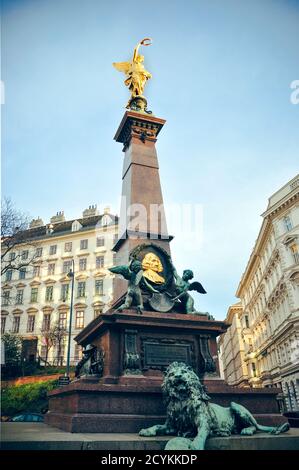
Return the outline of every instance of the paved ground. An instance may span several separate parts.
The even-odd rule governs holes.
[[[42,423],[1,423],[1,449],[38,450],[152,450],[160,450],[164,449],[167,439],[163,437],[144,438],[134,434],[110,434],[88,433],[84,434],[76,433],[70,433],[54,428]],[[249,437],[233,436],[227,438],[212,438],[207,441],[206,449],[239,450],[299,450],[299,429],[292,429],[286,433],[278,436],[261,433]]]

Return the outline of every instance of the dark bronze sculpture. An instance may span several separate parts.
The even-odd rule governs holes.
[[[162,387],[164,397],[167,408],[167,416],[165,424],[152,426],[139,432],[140,436],[173,435],[180,436],[170,440],[167,444],[165,450],[204,450],[206,439],[213,436],[229,436],[233,434],[251,435],[258,431],[275,434],[279,434],[288,431],[289,427],[288,423],[275,427],[259,425],[253,416],[245,407],[233,402],[226,408],[210,402],[210,398],[195,372],[187,364],[174,362],[170,365],[166,371]]]
[[[188,291],[194,290],[202,294],[207,294],[201,283],[196,281],[191,283],[189,281],[194,278],[193,271],[189,270],[183,270],[183,277],[180,277],[174,267],[175,290],[176,296],[171,300],[175,302],[175,301],[179,300],[181,302],[185,313],[194,313],[194,300]]]
[[[209,314],[195,311],[194,306],[194,301],[189,292],[193,290],[203,294],[207,293],[200,282],[190,282],[193,278],[193,272],[190,270],[184,270],[182,277],[178,275],[177,271],[173,265],[169,254],[159,246],[152,244],[147,245],[143,244],[134,249],[130,255],[130,261],[129,265],[125,265],[115,266],[109,269],[112,273],[122,275],[129,283],[125,301],[118,309],[120,311],[135,306],[140,314],[144,308],[145,300],[154,311],[165,312],[169,312],[176,306],[178,312],[187,314],[198,313],[213,319]]]
[[[138,260],[132,258],[129,265],[122,265],[109,268],[109,270],[113,273],[122,275],[125,279],[129,281],[128,288],[126,296],[125,301],[118,309],[119,311],[130,308],[132,305],[136,307],[137,311],[141,314],[144,307],[143,303],[143,299],[141,290],[140,285],[141,279],[149,290],[154,293],[159,292],[151,286],[144,276],[144,272],[142,268],[142,263]]]
[[[104,359],[104,354],[102,350],[98,350],[94,345],[90,344],[85,347],[83,351],[83,356],[81,360],[76,364],[75,373],[75,377],[78,378],[84,375],[93,375],[102,376],[103,371]]]

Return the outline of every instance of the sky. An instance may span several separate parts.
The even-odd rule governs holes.
[[[168,220],[169,230],[175,237],[171,244],[173,261],[179,273],[186,268],[193,269],[196,280],[201,281],[208,293],[204,295],[195,294],[197,309],[211,312],[217,319],[224,319],[229,305],[236,302],[235,293],[257,236],[262,220],[260,215],[266,208],[268,198],[298,173],[299,125],[299,105],[291,102],[292,82],[299,79],[299,0],[153,0],[146,2],[109,0],[2,0],[1,42],[1,58],[5,97],[2,109],[2,194],[11,198],[18,209],[47,222],[57,211],[64,210],[67,219],[77,218],[89,204],[97,204],[101,211],[107,204],[118,214],[123,153],[121,147],[113,138],[123,115],[130,94],[123,83],[124,76],[112,67],[112,62],[129,60],[135,45],[144,37],[153,37],[153,45],[143,49],[146,67],[153,75],[145,90],[150,110],[167,121],[159,136],[157,144],[162,188],[166,207],[182,207],[185,203],[202,209],[201,237],[184,236],[177,228],[179,224],[175,214]]]

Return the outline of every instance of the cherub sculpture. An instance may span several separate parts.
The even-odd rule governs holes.
[[[204,450],[207,437],[218,436],[229,436],[233,434],[252,435],[259,431],[275,434],[287,432],[289,428],[288,422],[277,427],[259,425],[249,410],[239,404],[232,402],[227,408],[210,402],[210,398],[200,380],[191,367],[183,363],[174,362],[168,368],[165,373],[162,389],[167,410],[165,424],[160,424],[144,429],[138,433],[142,436],[173,435],[178,437],[169,440],[164,450]]]
[[[158,293],[158,291],[151,286],[143,275],[142,263],[138,260],[132,259],[128,265],[114,266],[108,270],[113,273],[122,275],[125,279],[129,281],[128,288],[126,296],[125,301],[118,309],[118,312],[129,308],[133,305],[136,306],[137,311],[141,314],[144,308],[142,294],[140,286],[141,279],[149,290],[154,293]]]
[[[144,87],[146,83],[152,76],[144,67],[143,63],[144,59],[144,56],[139,54],[138,52],[141,45],[145,46],[149,46],[152,42],[150,38],[145,38],[139,42],[135,48],[133,53],[133,57],[131,62],[121,62],[113,63],[113,65],[117,70],[126,74],[126,78],[124,82],[129,89],[131,93],[131,98],[127,106],[128,109],[130,106],[131,100],[139,96],[143,96]]]
[[[171,300],[173,301],[180,300],[186,313],[192,313],[195,311],[194,306],[194,300],[188,292],[194,290],[202,294],[207,294],[201,283],[196,281],[191,283],[189,281],[194,278],[193,271],[189,270],[184,270],[181,278],[175,269],[174,269],[173,273],[175,282],[175,291],[176,295]]]

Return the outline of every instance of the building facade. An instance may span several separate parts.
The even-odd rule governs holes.
[[[245,360],[245,348],[242,333],[241,319],[243,310],[241,302],[239,302],[229,307],[227,314],[226,319],[230,326],[225,334],[220,336],[218,344],[219,346],[219,360],[221,367],[221,375],[230,385],[241,386],[248,386],[248,371],[247,364]]]
[[[26,347],[26,359],[32,361],[39,357],[43,361],[60,364],[65,363],[67,351],[67,337],[63,336],[62,340],[53,346],[50,333],[55,325],[58,331],[68,330],[69,326],[72,279],[72,273],[74,269],[74,281],[71,352],[71,363],[76,363],[81,356],[81,352],[73,339],[89,322],[109,308],[113,295],[113,275],[106,269],[114,264],[114,254],[112,250],[117,236],[118,218],[109,213],[109,208],[105,209],[104,214],[99,215],[96,206],[90,206],[79,219],[66,221],[63,212],[57,213],[46,226],[41,219],[33,220],[25,234],[25,241],[6,254],[10,259],[33,260],[24,268],[16,270],[8,269],[2,279],[2,295],[1,334],[8,332],[21,336]]]
[[[234,375],[240,377],[247,370],[247,379],[239,383],[253,387],[282,387],[287,410],[297,410],[299,406],[299,174],[270,197],[267,209],[262,215],[263,221],[259,234],[245,270],[243,274],[236,293],[241,302],[241,309],[237,314],[237,319],[232,322],[232,326],[222,339],[220,344],[224,376],[229,383],[234,383]],[[239,336],[240,354],[242,358],[242,370],[237,370],[232,375],[228,355],[223,353],[225,348],[234,351],[233,340],[237,341],[235,336]],[[236,329],[234,321],[241,326]]]

